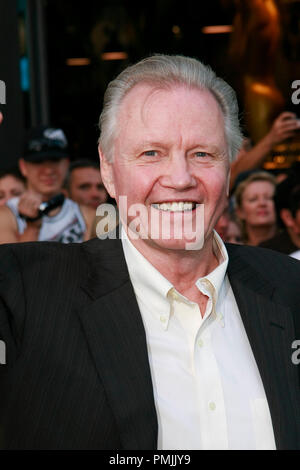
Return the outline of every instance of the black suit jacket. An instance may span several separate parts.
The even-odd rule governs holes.
[[[6,343],[6,364],[0,366],[0,447],[6,449],[155,449],[157,444],[157,422],[144,328],[129,276],[120,240],[94,240],[85,243],[64,245],[45,242],[0,246],[0,339]],[[292,342],[300,337],[299,316],[300,296],[300,263],[283,255],[264,249],[228,245],[229,261],[228,274],[262,378],[271,413],[277,449],[300,449],[300,391],[299,366],[292,363]]]

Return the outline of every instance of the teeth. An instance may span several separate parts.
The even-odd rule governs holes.
[[[165,203],[157,204],[152,204],[153,207],[160,210],[167,211],[177,212],[182,211],[189,211],[193,210],[196,205],[195,203],[191,202],[185,202],[180,202]]]

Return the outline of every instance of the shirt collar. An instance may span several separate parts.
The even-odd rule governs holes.
[[[123,227],[122,228],[122,242],[124,254],[128,269],[130,278],[138,301],[146,302],[150,307],[155,315],[156,311],[159,318],[162,316],[167,320],[162,323],[166,324],[169,316],[169,302],[167,297],[168,293],[173,286],[171,282],[166,279],[135,247],[129,239]]]
[[[190,302],[177,292],[172,283],[165,278],[135,247],[129,239],[123,227],[122,228],[122,242],[124,254],[130,277],[138,302],[143,302],[147,304],[151,311],[161,323],[163,329],[167,329],[171,311],[170,298],[170,292],[174,293],[174,291],[184,300],[188,303]],[[212,272],[196,281],[196,285],[200,291],[209,296],[215,308],[221,287],[225,277],[228,263],[228,254],[225,246],[219,235],[214,230],[213,246],[213,250],[219,264]]]
[[[219,296],[220,290],[224,280],[226,274],[228,263],[228,254],[224,243],[219,235],[214,230],[213,246],[213,250],[216,257],[219,263],[217,267],[207,275],[197,280],[196,284],[200,291],[206,294],[206,289],[211,294],[211,290],[208,286],[208,290],[205,286],[213,285],[214,297],[214,301],[216,305]]]

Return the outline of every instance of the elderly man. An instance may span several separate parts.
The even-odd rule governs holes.
[[[214,228],[227,203],[230,161],[241,143],[234,93],[227,84],[197,60],[176,56],[152,56],[125,70],[108,86],[101,118],[100,155],[103,181],[110,195],[116,198],[120,210],[122,239],[93,240],[80,245],[36,244],[5,246],[0,250],[1,284],[0,335],[6,346],[6,364],[1,367],[1,442],[3,448],[74,449],[299,449],[300,418],[297,343],[299,337],[299,287],[300,269],[298,261],[259,248],[224,245]]]

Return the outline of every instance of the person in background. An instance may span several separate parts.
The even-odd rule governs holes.
[[[231,243],[242,244],[242,230],[240,225],[238,221],[234,215],[230,213],[229,217],[227,229],[226,234],[224,241],[228,243]]]
[[[70,164],[65,184],[65,187],[67,191],[68,197],[79,204],[83,204],[92,208],[95,209],[101,204],[107,201],[108,197],[108,194],[103,184],[100,171],[99,164],[90,160],[76,160]]]
[[[274,146],[282,142],[288,138],[295,136],[300,129],[300,122],[295,113],[285,111],[278,116],[274,121],[270,130],[257,144],[251,147],[249,139],[244,139],[243,145],[236,159],[232,162],[231,166],[230,189],[233,190],[238,176],[241,173],[261,167],[261,166],[266,158],[270,153]]]
[[[266,172],[254,172],[239,184],[234,194],[235,206],[236,214],[241,223],[242,229],[242,240],[244,244],[255,246],[275,235],[277,231],[276,214],[273,200],[276,187],[276,180],[274,176]]]
[[[219,218],[215,226],[215,229],[216,231],[222,239],[224,241],[226,240],[228,227],[229,222],[230,218],[230,214],[229,210],[228,205],[227,206]]]
[[[241,227],[235,216],[227,206],[223,213],[220,217],[215,227],[216,232],[218,233],[224,242],[242,244],[242,234]]]
[[[20,196],[24,192],[26,188],[25,183],[25,179],[20,172],[16,169],[12,169],[10,170],[0,170],[0,206],[5,205],[8,200],[14,197]]]
[[[300,175],[296,173],[292,174],[279,184],[277,186],[274,199],[279,225],[281,229],[278,234],[262,243],[259,245],[265,248],[269,248],[289,255],[300,249]]]
[[[94,216],[94,212],[89,207],[80,206],[73,201],[62,196],[60,205],[54,208],[46,215],[41,216],[40,209],[45,207],[46,203],[59,195],[62,191],[62,187],[69,164],[69,155],[67,139],[62,129],[43,126],[31,129],[26,137],[23,157],[19,161],[20,171],[27,181],[26,191],[19,197],[11,198],[0,210],[0,243],[9,243],[29,241],[58,241],[63,243],[80,242],[89,238],[90,231]]]

